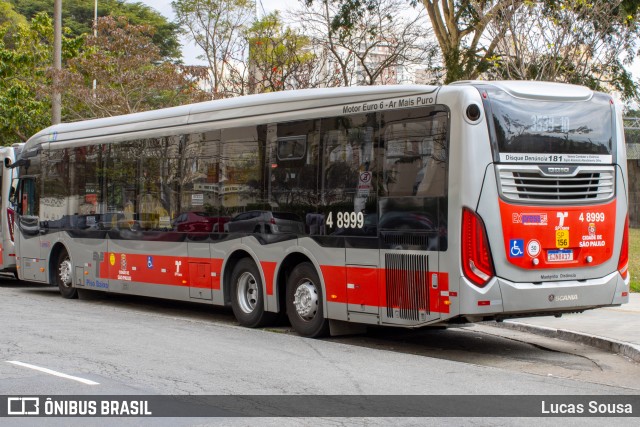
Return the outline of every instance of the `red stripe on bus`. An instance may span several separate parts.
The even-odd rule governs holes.
[[[440,272],[429,272],[429,298],[430,312],[435,313],[449,313],[450,311],[448,302],[450,301],[448,296],[442,295],[442,291],[448,291],[449,289],[448,274]],[[437,288],[434,288],[434,277],[437,277]]]
[[[267,295],[273,295],[273,288],[275,271],[277,264],[276,262],[262,261],[260,263],[263,270],[265,279],[265,286]]]
[[[347,299],[346,290],[346,266],[320,266],[321,272],[325,282],[326,300],[330,302],[335,302],[346,303]]]
[[[99,271],[100,278],[112,280],[130,281],[144,283],[164,285],[202,287],[216,289],[220,289],[220,282],[222,259],[212,259],[155,255],[127,254],[108,252],[100,264]],[[192,275],[194,280],[189,280]]]
[[[511,204],[499,199],[500,213],[503,232],[505,254],[508,262],[526,270],[593,267],[605,263],[613,256],[616,227],[616,199],[604,204],[594,205],[531,206]]]
[[[379,269],[370,267],[358,267],[350,266],[346,268],[346,285],[347,303],[352,304],[380,307],[380,296],[378,291],[379,285]]]
[[[161,285],[206,288],[220,291],[223,259],[211,259],[201,258],[118,253],[108,252],[100,263],[98,278]],[[346,266],[332,266],[322,265],[320,269],[325,282],[326,300],[330,302],[355,304],[376,307],[386,307],[386,279],[385,270],[374,267]],[[448,273],[430,272],[423,282],[428,286],[429,311],[433,313],[449,313],[449,296],[442,295],[442,291],[449,291]],[[264,272],[266,293],[273,296],[277,262],[261,261],[260,266]],[[438,281],[435,289],[434,280]]]

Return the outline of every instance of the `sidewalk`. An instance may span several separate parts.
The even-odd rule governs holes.
[[[580,314],[564,314],[561,318],[549,317],[540,317],[522,318],[504,321],[500,326],[551,337],[583,343],[627,356],[636,362],[640,362],[640,293],[630,293],[630,302],[619,307],[600,308],[586,311]]]

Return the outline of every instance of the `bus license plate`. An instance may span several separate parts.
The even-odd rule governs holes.
[[[550,250],[547,254],[547,262],[556,262],[573,261],[573,250]]]

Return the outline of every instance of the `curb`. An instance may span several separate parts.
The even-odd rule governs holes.
[[[640,346],[608,338],[566,330],[533,325],[512,321],[505,321],[495,324],[496,326],[535,334],[551,338],[555,338],[567,341],[582,343],[588,345],[607,351],[625,356],[634,361],[640,363]]]

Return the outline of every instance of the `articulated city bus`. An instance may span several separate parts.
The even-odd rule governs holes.
[[[1,188],[0,211],[0,271],[16,274],[16,257],[14,243],[14,227],[15,213],[9,202],[12,189],[13,178],[17,177],[15,169],[8,167],[13,164],[24,144],[20,143],[5,147],[0,147],[0,160],[2,164],[0,167],[0,184]]]
[[[626,161],[620,110],[610,96],[577,86],[538,82],[477,82],[443,86],[392,86],[305,90],[240,97],[129,115],[52,126],[31,137],[14,166],[20,170],[16,194],[18,271],[21,279],[57,285],[65,298],[74,298],[83,289],[231,306],[239,324],[251,327],[266,325],[285,313],[298,334],[311,337],[357,331],[368,325],[411,327],[522,316],[553,315],[625,303],[629,293]]]

